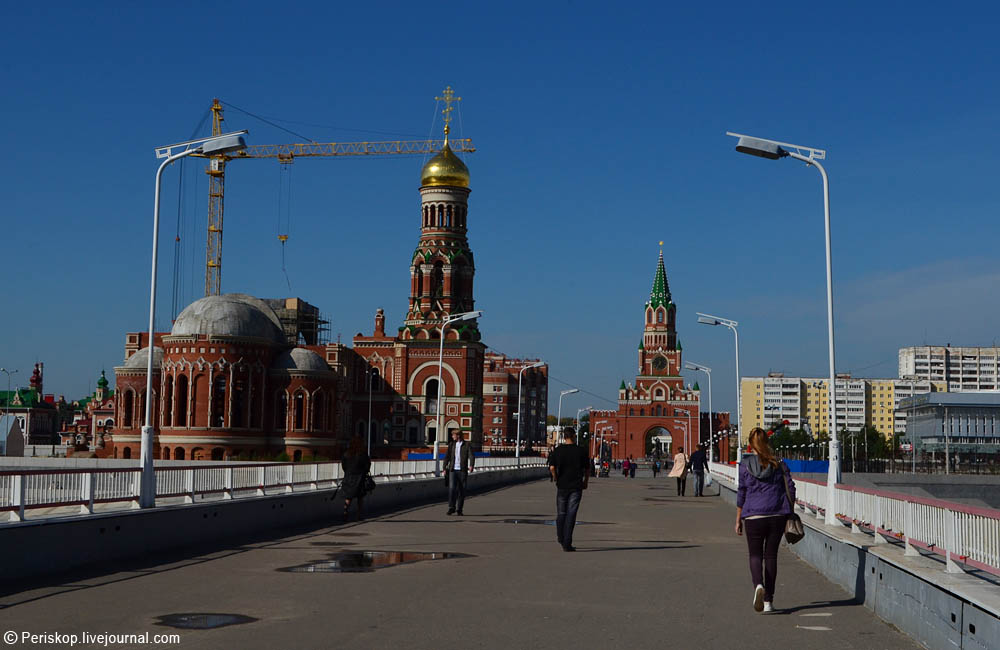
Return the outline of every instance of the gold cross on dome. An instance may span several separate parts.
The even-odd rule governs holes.
[[[463,99],[460,97],[454,97],[454,90],[448,85],[443,92],[443,97],[435,97],[436,101],[444,101],[446,105],[446,108],[442,110],[444,117],[444,133],[447,137],[450,131],[451,112],[455,109],[451,106],[452,102],[457,102]]]

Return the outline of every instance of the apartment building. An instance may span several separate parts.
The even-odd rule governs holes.
[[[911,378],[947,382],[947,392],[986,391],[995,391],[1000,389],[998,378],[1000,359],[1000,347],[954,347],[948,346],[919,346],[900,348],[898,355],[900,378]]]

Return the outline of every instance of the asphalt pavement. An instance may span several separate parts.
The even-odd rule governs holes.
[[[673,479],[656,479],[593,478],[583,498],[574,541],[578,552],[565,553],[554,539],[554,486],[546,480],[519,485],[468,498],[463,517],[447,516],[445,504],[420,507],[347,524],[291,532],[285,537],[123,566],[101,575],[67,576],[39,585],[8,587],[0,598],[0,631],[77,635],[77,647],[97,647],[83,642],[83,634],[179,634],[179,642],[162,645],[186,648],[548,648],[722,648],[874,649],[919,647],[782,547],[773,615],[753,612],[745,539],[733,534],[734,509],[714,497],[677,497]],[[206,630],[163,626],[164,617],[180,614],[179,624],[199,627],[229,622],[203,614],[236,615],[235,623]],[[457,554],[453,557],[421,559],[400,553]],[[399,560],[409,562],[380,568],[364,564]],[[344,566],[365,571],[330,571]],[[113,647],[149,647],[126,643]]]

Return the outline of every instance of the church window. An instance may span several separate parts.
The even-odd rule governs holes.
[[[664,313],[662,309],[658,309],[657,312],[657,323],[663,323],[664,321]]]
[[[647,324],[651,324],[652,322],[652,312],[651,310],[647,310],[646,316],[646,320]]]
[[[437,414],[438,382],[436,379],[431,379],[426,385],[425,392],[426,406],[425,413],[432,414]]]
[[[129,447],[125,447],[123,453],[123,458],[126,459],[130,459],[131,457],[131,448]]]
[[[275,429],[281,431],[286,430],[287,424],[287,396],[284,391],[280,391],[276,394],[275,417]]]
[[[431,296],[440,296],[443,290],[443,266],[442,262],[438,261],[433,266],[431,282]]]
[[[635,415],[634,408],[630,408],[629,410],[629,414],[630,416],[634,416]]]
[[[312,399],[313,416],[312,419],[312,430],[317,431],[324,430],[325,402],[325,396],[321,394],[313,394]]]
[[[642,409],[641,407],[639,415],[642,416],[646,415],[645,414],[643,407]]]
[[[250,382],[250,407],[249,428],[260,428],[260,421],[261,399],[259,386],[253,381],[253,377],[251,375]]]
[[[125,394],[124,404],[122,418],[123,428],[128,429],[132,428],[134,405],[134,391],[128,390]]]
[[[164,426],[172,426],[173,412],[173,401],[174,381],[173,377],[168,377],[165,384],[164,403]]]
[[[233,401],[230,426],[241,428],[244,426],[244,417],[246,404],[245,395],[245,381],[237,379],[233,383],[232,397]]]
[[[182,447],[178,447],[174,449],[174,460],[185,460],[185,449]]]
[[[175,426],[184,427],[188,427],[187,416],[188,384],[187,376],[182,374],[177,377],[176,382],[176,406]]]
[[[211,426],[216,427],[225,427],[226,397],[226,377],[222,375],[215,378],[213,387],[212,404],[212,413]]]
[[[305,405],[305,398],[304,393],[300,390],[295,393],[294,400],[294,429],[299,430],[304,429]]]
[[[205,418],[207,414],[199,413],[198,406],[198,399],[199,391],[206,381],[203,375],[198,375],[192,381],[190,389],[191,399],[190,408],[189,428],[202,427],[206,426],[206,422]]]

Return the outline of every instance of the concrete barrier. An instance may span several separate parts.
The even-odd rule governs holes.
[[[18,558],[4,566],[4,580],[25,580],[81,568],[120,570],[123,562],[140,559],[152,560],[156,553],[200,546],[239,542],[253,536],[297,526],[334,524],[341,521],[343,500],[334,488],[270,496],[256,497],[55,519],[31,520],[0,527],[0,557]],[[443,477],[381,483],[365,500],[366,514],[383,513],[423,503],[446,500],[447,492]],[[546,466],[470,473],[467,490],[474,493],[548,476]]]
[[[813,516],[800,513],[807,529],[805,538],[796,545],[786,547],[844,589],[858,602],[862,603],[880,617],[928,648],[1000,649],[1000,589],[994,583],[974,576],[943,573],[943,560],[939,557],[907,557],[902,549],[892,544],[876,544],[872,536],[862,533],[852,533],[846,526],[829,526]],[[718,481],[720,498],[735,507],[736,493],[730,485]]]

